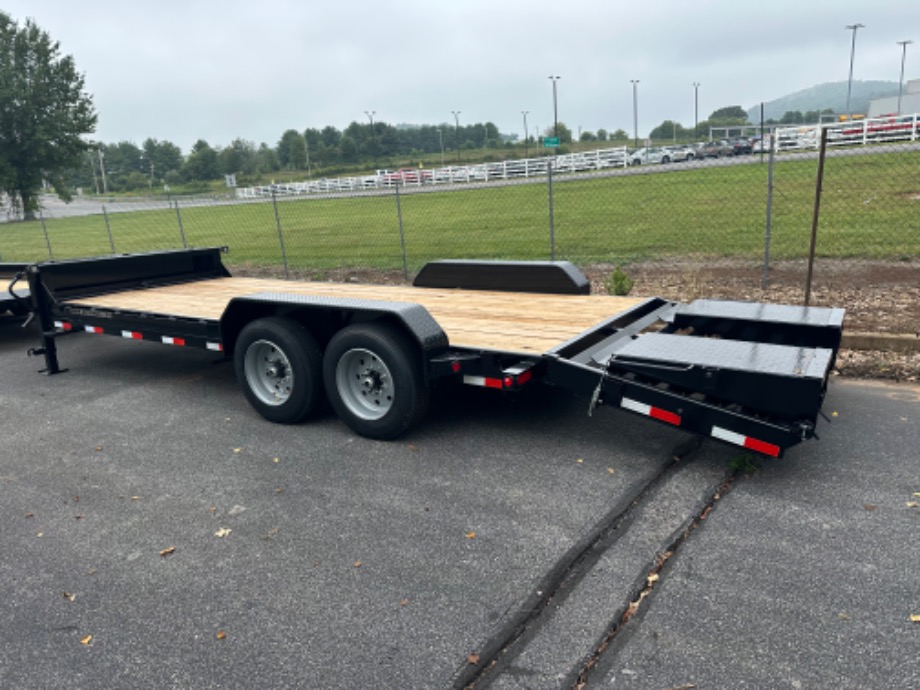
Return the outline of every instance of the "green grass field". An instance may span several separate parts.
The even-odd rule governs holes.
[[[755,259],[763,255],[767,204],[767,164],[755,163],[745,165],[685,167],[673,171],[553,182],[555,256],[579,263],[611,262],[620,264],[649,259],[724,257]],[[547,259],[550,254],[549,200],[546,182],[502,187],[482,186],[399,195],[408,264],[413,271],[431,258]],[[820,256],[910,260],[920,258],[920,153],[907,152],[828,158],[825,172],[818,245]],[[278,211],[290,267],[322,270],[345,265],[387,269],[402,267],[402,249],[395,195],[363,195],[333,199],[308,198],[279,200]],[[228,263],[270,266],[281,264],[280,244],[274,209],[271,201],[199,207],[181,205],[182,227],[190,246],[229,245]],[[771,255],[776,258],[800,258],[808,254],[815,190],[816,160],[778,160],[775,168]],[[176,211],[163,205],[163,209],[109,214],[108,219],[117,253],[179,247],[182,243]],[[44,221],[55,258],[97,255],[112,252],[104,219],[101,214]],[[41,222],[0,223],[0,261],[33,261],[49,257]]]

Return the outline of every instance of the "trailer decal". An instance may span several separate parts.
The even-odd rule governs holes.
[[[659,420],[679,427],[681,423],[681,417],[675,413],[649,405],[640,402],[629,398],[624,397],[621,402],[621,407]]]
[[[54,321],[54,327],[66,331],[72,331],[72,324],[68,322]]]
[[[186,342],[184,338],[168,336],[162,336],[161,339],[164,344],[176,346],[185,346]]]
[[[123,338],[140,340],[144,338],[141,332],[122,330],[121,334]]]
[[[216,342],[206,342],[206,348],[209,350],[221,352],[223,351],[223,347],[222,343]]]
[[[87,325],[84,326],[84,330],[89,333],[100,334],[104,334],[104,330],[102,327]]]
[[[764,454],[774,457],[778,457],[780,453],[779,446],[737,433],[721,427],[713,426],[711,434],[715,438]]]

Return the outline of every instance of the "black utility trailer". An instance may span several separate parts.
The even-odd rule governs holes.
[[[0,262],[0,315],[10,313],[16,316],[25,316],[29,310],[29,291],[24,278],[27,264]]]
[[[415,424],[426,411],[431,385],[441,378],[511,393],[541,382],[585,394],[591,411],[600,402],[773,457],[813,435],[841,338],[844,310],[711,300],[682,304],[665,300],[592,295],[585,277],[568,262],[434,262],[424,267],[411,287],[233,278],[222,262],[220,247],[38,263],[27,268],[34,309],[42,328],[42,345],[31,353],[44,355],[47,374],[60,372],[56,339],[79,331],[213,350],[233,359],[238,379],[251,406],[271,422],[294,423],[307,419],[326,397],[340,418],[358,434],[377,439],[394,439]]]

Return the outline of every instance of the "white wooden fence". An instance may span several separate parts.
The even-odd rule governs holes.
[[[901,141],[917,141],[920,137],[920,113],[906,115],[893,115],[846,122],[827,123],[820,125],[792,126],[777,128],[773,139],[774,145],[778,150],[817,149],[820,145],[822,129],[828,129],[828,146],[855,145]]]
[[[444,185],[546,176],[550,164],[554,174],[602,170],[608,168],[627,166],[627,147],[617,147],[592,151],[462,166],[450,166],[430,169],[424,168],[405,168],[398,171],[379,171],[375,174],[357,177],[325,178],[314,180],[257,186],[236,189],[236,197],[241,198],[255,198],[275,195],[286,196],[363,191],[367,190],[391,188],[397,185],[404,187],[419,187],[433,185]]]

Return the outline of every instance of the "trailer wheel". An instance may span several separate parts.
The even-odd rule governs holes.
[[[340,418],[355,432],[369,438],[388,440],[398,437],[416,423],[427,409],[429,393],[422,370],[422,364],[417,345],[402,331],[386,324],[368,323],[349,326],[337,333],[331,340],[326,350],[323,367],[325,384],[330,403]]]
[[[257,319],[244,327],[236,343],[234,359],[237,378],[249,403],[264,417],[273,422],[290,424],[302,421],[315,412],[324,399],[322,375],[322,353],[315,339],[305,327],[293,320],[275,317]]]

